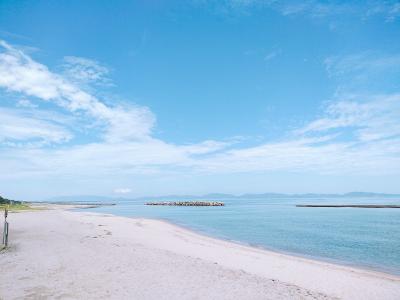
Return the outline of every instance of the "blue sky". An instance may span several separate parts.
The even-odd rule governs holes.
[[[187,1],[4,1],[0,5],[0,194],[21,199],[40,199],[57,195],[89,194],[133,196],[219,192],[236,193],[282,192],[286,193],[367,191],[400,193],[400,38],[400,4],[396,1],[270,1],[257,0]]]

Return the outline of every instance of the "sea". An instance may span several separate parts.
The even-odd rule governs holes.
[[[280,198],[268,197],[264,199],[206,199],[212,201],[223,201],[226,206],[218,207],[148,206],[144,205],[147,200],[118,200],[116,206],[106,206],[90,209],[90,211],[113,214],[118,216],[162,219],[209,236],[275,251],[334,263],[400,275],[400,209],[382,208],[321,208],[295,207],[299,204],[400,204],[400,199],[343,197],[337,198],[318,198],[296,197]]]

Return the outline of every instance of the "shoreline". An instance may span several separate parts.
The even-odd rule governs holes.
[[[369,268],[366,266],[353,263],[346,263],[342,261],[318,256],[314,256],[300,253],[282,250],[266,246],[259,244],[254,244],[248,243],[243,241],[235,240],[225,237],[215,236],[199,229],[167,219],[161,218],[130,217],[125,216],[121,216],[109,213],[108,215],[113,216],[132,219],[138,219],[151,220],[163,222],[169,225],[178,227],[183,230],[186,230],[193,233],[213,239],[223,241],[237,245],[256,249],[257,250],[265,251],[269,253],[273,253],[283,255],[290,257],[304,259],[313,262],[327,263],[328,264],[340,267],[348,268],[353,270],[370,273],[376,273],[377,276],[384,276],[392,277],[396,280],[400,280],[400,272],[393,272],[387,271],[383,268],[381,269]],[[96,214],[98,212],[92,212]],[[97,214],[103,214],[102,212]]]
[[[67,294],[72,298],[92,299],[104,297],[111,290],[115,299],[144,299],[186,299],[190,298],[213,299],[400,299],[400,277],[393,275],[334,264],[285,254],[211,237],[165,220],[124,217],[87,211],[71,211],[74,207],[65,207],[10,214],[11,248],[0,253],[0,263],[8,272],[1,274],[0,290],[8,293],[0,296],[9,299],[27,297],[33,293],[36,297],[53,298]]]
[[[141,220],[156,221],[164,223],[169,226],[173,226],[178,228],[183,231],[187,231],[188,233],[205,237],[217,241],[230,243],[239,246],[264,252],[267,254],[280,255],[285,256],[291,259],[300,259],[310,263],[319,263],[323,265],[327,264],[333,267],[343,268],[349,271],[363,273],[381,278],[383,278],[400,282],[400,274],[395,274],[372,269],[364,268],[362,266],[354,265],[347,265],[343,263],[332,261],[323,258],[319,259],[311,256],[303,255],[298,253],[285,251],[266,247],[261,245],[253,245],[248,243],[221,237],[217,237],[195,229],[172,221],[167,219],[158,218],[130,217],[120,216],[113,214],[106,214],[94,212],[92,214],[108,215],[114,217],[128,218],[134,220]]]
[[[211,234],[199,228],[192,227],[186,224],[184,224],[165,218],[132,217],[128,216],[122,216],[110,213],[92,212],[90,208],[97,208],[104,205],[99,205],[95,207],[89,204],[57,203],[42,203],[40,204],[48,209],[60,209],[78,213],[86,211],[91,214],[105,215],[136,220],[149,220],[162,222],[170,226],[175,226],[182,230],[218,241],[222,241],[235,244],[235,245],[242,246],[257,250],[265,251],[269,253],[302,259],[307,261],[331,265],[339,267],[348,268],[353,271],[357,271],[375,274],[378,276],[386,277],[389,279],[400,280],[400,272],[393,272],[387,271],[383,268],[381,269],[369,268],[364,265],[355,264],[329,258],[309,255],[295,252],[287,251],[266,246],[259,244],[253,244],[242,241],[231,239],[227,237],[217,236]],[[103,206],[107,206],[110,204],[106,204]]]
[[[244,242],[216,236],[214,236],[204,231],[168,219],[160,218],[133,217],[121,216],[110,213],[104,213],[92,212],[88,211],[92,214],[107,215],[112,217],[125,218],[135,220],[144,220],[160,222],[166,225],[178,228],[183,231],[185,231],[190,234],[195,235],[213,240],[216,242],[224,242],[235,245],[239,247],[243,247],[251,251],[261,251],[268,255],[272,255],[283,256],[289,259],[301,260],[307,263],[318,264],[325,267],[326,266],[363,275],[371,276],[395,281],[400,283],[400,274],[396,274],[382,271],[383,270],[370,269],[360,265],[344,264],[343,262],[320,258],[304,255],[298,253],[269,248],[261,245],[254,245]],[[75,212],[79,212],[78,207]],[[75,209],[70,209],[73,213]]]
[[[184,224],[165,218],[154,218],[135,216],[123,216],[111,213],[91,212],[89,207],[70,207],[69,210],[73,212],[83,212],[83,209],[88,209],[88,212],[96,214],[100,214],[132,219],[144,219],[164,222],[169,225],[178,227],[183,230],[187,230],[195,234],[198,234],[212,239],[224,241],[236,244],[236,245],[243,246],[283,255],[318,262],[325,263],[352,269],[389,276],[400,279],[400,271],[391,271],[391,269],[375,267],[373,266],[369,267],[365,265],[337,260],[319,256],[315,256],[296,252],[287,251],[263,245],[262,244],[250,243],[244,241],[236,240],[226,237],[214,235],[204,230]]]

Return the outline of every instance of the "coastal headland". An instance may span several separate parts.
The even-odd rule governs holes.
[[[63,206],[53,204],[46,209],[9,213],[10,233],[10,247],[0,252],[0,299],[227,299],[364,299],[389,300],[400,299],[400,277],[383,273],[375,272],[297,257],[238,244],[205,236],[161,220],[120,217],[106,214],[66,211]]]

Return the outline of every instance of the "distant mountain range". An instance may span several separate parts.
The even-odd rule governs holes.
[[[91,202],[101,202],[118,201],[135,200],[139,201],[148,200],[202,200],[207,199],[207,200],[230,199],[258,199],[262,200],[282,198],[282,199],[289,198],[301,198],[305,199],[316,198],[371,198],[375,197],[384,198],[400,198],[400,194],[371,193],[369,192],[349,192],[351,193],[339,194],[313,194],[315,193],[300,194],[267,193],[259,194],[247,194],[237,195],[218,193],[213,193],[202,195],[175,195],[157,196],[133,198],[122,197],[86,195],[66,196],[60,196],[47,199],[47,201],[56,202],[80,201]]]
[[[130,198],[125,198],[109,196],[105,196],[87,195],[74,195],[72,196],[58,196],[49,198],[45,201],[52,202],[71,202],[69,201],[78,202],[108,202],[111,200],[115,201],[126,200]]]

